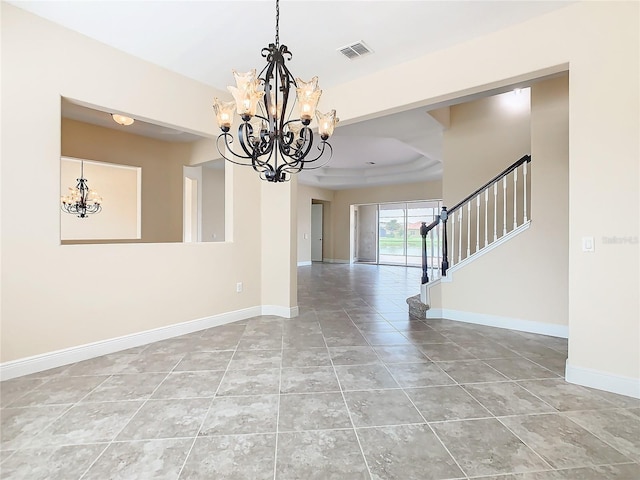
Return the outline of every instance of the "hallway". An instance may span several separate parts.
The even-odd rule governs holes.
[[[405,299],[419,291],[420,269],[369,265],[316,264],[298,268],[300,316],[289,320],[265,315],[1,383],[0,478],[13,480],[198,479],[316,479],[320,480],[393,479],[492,479],[496,480],[617,479],[633,480],[640,477],[640,401],[563,382],[567,342],[563,339],[442,320],[409,320]]]

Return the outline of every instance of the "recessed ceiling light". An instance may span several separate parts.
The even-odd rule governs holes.
[[[124,126],[128,126],[134,123],[134,119],[129,117],[118,114],[111,114],[112,117],[115,122],[119,124]]]

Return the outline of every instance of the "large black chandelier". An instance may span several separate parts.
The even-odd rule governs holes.
[[[293,76],[285,64],[285,59],[290,60],[292,56],[286,45],[279,45],[279,0],[276,0],[276,26],[275,41],[261,51],[262,57],[267,59],[267,64],[257,76],[255,69],[243,74],[232,69],[236,82],[236,87],[227,87],[236,101],[224,102],[215,97],[213,105],[218,125],[222,131],[217,140],[217,148],[222,157],[233,163],[251,167],[259,173],[261,179],[271,182],[283,182],[289,180],[291,174],[322,167],[332,158],[332,146],[327,142],[339,120],[334,109],[325,114],[315,110],[322,92],[318,86],[318,78],[314,77],[307,83]],[[234,148],[234,137],[229,132],[233,123],[234,109],[242,120],[237,132],[239,148]],[[293,104],[289,105],[289,93],[295,88],[300,118],[292,118]],[[321,140],[312,153],[314,141],[311,123],[314,115],[318,123],[318,132]]]
[[[76,187],[69,187],[69,193],[61,197],[61,209],[63,212],[76,215],[80,218],[87,218],[89,214],[94,214],[102,211],[102,198],[94,191],[88,187],[87,180],[84,176],[83,167],[84,162],[81,160],[81,174],[77,181]]]

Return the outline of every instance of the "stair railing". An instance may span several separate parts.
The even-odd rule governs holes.
[[[489,245],[528,221],[528,200],[527,195],[528,165],[531,161],[531,155],[525,155],[449,209],[444,205],[439,217],[428,225],[423,221],[420,231],[422,238],[422,285],[429,282],[429,259],[427,253],[427,235],[432,234],[431,242],[432,248],[434,244],[433,233],[435,227],[442,223],[442,227],[438,232],[438,244],[442,246],[442,260],[438,276],[445,276],[449,268]],[[512,173],[511,195],[508,196],[508,175]],[[475,225],[475,247],[473,250],[471,231]],[[518,186],[518,168],[522,171],[523,182]],[[453,247],[451,255],[451,265],[449,261],[449,236]],[[498,205],[501,200],[502,206],[502,216],[498,218]],[[489,206],[492,202],[493,218],[490,222]],[[522,197],[521,210],[518,209],[518,196]],[[512,213],[513,223],[507,220],[508,213]],[[451,218],[451,234],[448,233],[448,222]],[[497,195],[500,187],[502,191],[502,199]],[[489,236],[490,227],[493,227],[493,237]],[[456,261],[456,241],[458,248]],[[471,208],[475,200],[475,209]],[[484,233],[484,243],[482,239]]]

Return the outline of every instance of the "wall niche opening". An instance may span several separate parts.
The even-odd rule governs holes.
[[[83,218],[61,211],[60,244],[120,243],[225,242],[225,162],[220,159],[213,139],[175,127],[156,124],[127,113],[121,115],[134,119],[133,123],[125,126],[114,119],[113,110],[62,97],[61,112],[60,192],[63,197],[76,185],[82,163],[88,186],[102,198],[102,211]],[[196,195],[185,196],[185,184],[192,188],[197,185]],[[185,235],[185,226],[189,227],[189,235]],[[185,208],[186,201],[190,202],[189,209]]]

